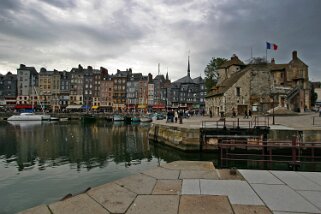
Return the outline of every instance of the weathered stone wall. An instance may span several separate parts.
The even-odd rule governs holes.
[[[152,140],[163,143],[167,145],[181,150],[188,151],[196,151],[200,149],[200,129],[198,128],[183,128],[157,124],[153,124],[150,129],[149,132],[149,139]]]
[[[225,92],[224,96],[226,97],[225,110],[225,114],[228,116],[232,115],[233,109],[237,110],[237,106],[240,105],[249,105],[250,91],[249,83],[250,77],[250,73],[246,72],[240,79]],[[240,96],[237,96],[236,92],[236,88],[240,87]],[[236,112],[239,114],[243,114],[245,112]]]
[[[149,134],[148,135],[150,140],[159,142],[174,148],[185,151],[200,151],[200,128],[184,128],[165,125],[157,124],[152,124],[149,130]],[[302,142],[307,144],[313,142],[321,142],[321,130],[273,130],[275,129],[269,131],[268,136],[268,141],[292,141],[294,135],[299,137]],[[217,150],[217,146],[219,139],[214,136],[210,138],[206,138],[203,147],[204,150]],[[258,141],[254,139],[249,138],[248,141],[249,144],[257,143]]]

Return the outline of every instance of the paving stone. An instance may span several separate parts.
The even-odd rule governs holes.
[[[110,213],[100,205],[86,194],[81,194],[70,198],[63,201],[60,201],[53,204],[49,205],[49,207],[54,214],[64,214],[62,213],[71,214],[73,213],[78,214],[89,214],[87,213],[103,214]]]
[[[277,212],[273,212],[273,214],[311,214],[309,213],[295,212],[296,213],[290,212],[283,212],[275,211]]]
[[[228,199],[226,196],[212,196],[190,195],[183,195],[180,200],[179,209],[179,214],[213,214],[211,213],[220,214],[224,214],[233,213],[233,211]]]
[[[235,175],[234,175],[230,173],[230,169],[216,169],[217,175],[218,175],[220,180],[244,180],[243,176],[238,172],[238,169],[237,171]]]
[[[166,213],[167,214],[177,214],[178,210],[179,200],[179,196],[177,195],[138,195],[136,199],[126,213],[127,214],[162,214]]]
[[[186,170],[214,170],[215,168],[212,162],[196,161],[176,161],[166,164],[162,165],[162,167],[169,169]]]
[[[317,191],[298,191],[302,196],[315,206],[319,208],[321,211],[321,192]]]
[[[218,175],[217,175],[215,170],[211,171],[195,170],[181,170],[181,172],[179,178],[180,179],[213,179],[218,180]]]
[[[319,172],[296,172],[299,174],[305,177],[311,181],[321,186],[321,173]]]
[[[257,213],[264,214],[271,214],[272,212],[265,206],[247,205],[232,205],[233,209],[235,214],[259,214]]]
[[[179,195],[181,192],[182,185],[182,181],[180,180],[158,180],[154,188],[153,193],[154,194],[164,194],[169,195],[174,194]]]
[[[317,190],[321,191],[321,186],[311,181],[302,175],[296,172],[292,171],[270,171],[283,182],[290,186],[292,189],[297,190]]]
[[[153,190],[156,183],[156,179],[146,175],[141,174],[137,174],[139,175],[136,175],[128,177],[115,181],[118,184],[122,187],[123,187],[132,191],[138,194],[151,194]]]
[[[121,187],[115,183],[108,183],[108,184],[95,188],[87,192],[87,194],[93,198],[99,203],[112,213],[124,213],[135,199],[137,195],[133,192]]]
[[[256,184],[250,184],[255,191],[269,208],[273,211],[286,212],[296,212],[319,213],[320,211],[314,206],[309,202],[302,197],[302,196],[286,185],[276,185]]]
[[[250,186],[246,181],[232,180],[200,180],[200,184],[201,192],[202,195],[224,195],[228,196],[231,203],[232,204],[255,205],[263,205],[263,203],[260,199],[255,193]],[[183,190],[184,188],[184,181],[183,183]]]
[[[45,205],[39,205],[41,206],[34,207],[23,211],[18,213],[19,214],[51,214],[51,213],[47,206]]]
[[[176,170],[168,169],[161,167],[156,167],[158,168],[148,170],[141,173],[151,176],[158,179],[177,179],[179,178],[180,170]]]
[[[270,172],[265,170],[239,170],[239,171],[245,179],[246,181],[250,183],[267,184],[285,184],[282,182]]]
[[[200,188],[200,180],[198,179],[185,179],[183,180],[182,189],[182,194],[195,194],[199,195],[201,193]]]

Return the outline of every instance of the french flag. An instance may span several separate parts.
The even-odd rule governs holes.
[[[267,42],[266,43],[266,49],[270,49],[277,50],[278,49],[278,45]]]

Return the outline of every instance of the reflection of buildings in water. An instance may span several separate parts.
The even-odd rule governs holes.
[[[127,125],[119,126],[100,124],[97,125],[83,126],[77,122],[73,121],[66,123],[33,124],[36,126],[26,126],[27,128],[21,128],[25,126],[16,126],[12,134],[12,139],[7,142],[14,143],[15,146],[11,154],[17,154],[17,161],[20,170],[24,170],[26,166],[31,167],[35,165],[39,165],[39,170],[44,170],[48,167],[74,163],[80,167],[84,167],[88,169],[106,165],[111,159],[116,162],[129,162],[133,160],[140,160],[149,157],[150,153],[148,143],[148,128],[144,127]],[[139,161],[134,161],[136,165]]]

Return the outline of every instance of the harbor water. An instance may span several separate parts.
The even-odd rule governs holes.
[[[157,166],[162,163],[178,160],[200,160],[200,155],[196,153],[185,153],[166,147],[155,145],[148,142],[148,134],[149,124],[135,124],[127,125],[123,123],[114,123],[101,120],[94,123],[83,123],[79,121],[53,122],[10,122],[4,121],[0,122],[0,213],[13,213],[42,204],[47,204],[61,199],[66,195],[70,193],[74,195],[86,190],[87,188],[97,186]],[[211,154],[208,159],[213,158]]]
[[[100,120],[90,123],[86,123],[78,121],[50,122],[14,122],[0,121],[0,213],[13,213],[42,204],[48,204],[59,200],[68,194],[76,195],[91,187],[98,186],[157,166],[161,164],[179,160],[197,160],[212,161],[216,167],[220,167],[219,154],[215,152],[200,153],[196,152],[182,152],[155,142],[149,142],[148,137],[149,124],[140,123],[127,125],[122,122],[111,122]],[[264,163],[232,161],[226,167],[230,167],[253,169],[265,169]],[[289,170],[287,165],[276,164],[269,166],[273,169]],[[320,166],[312,165],[313,169],[303,167],[299,170],[312,171],[321,171]]]

